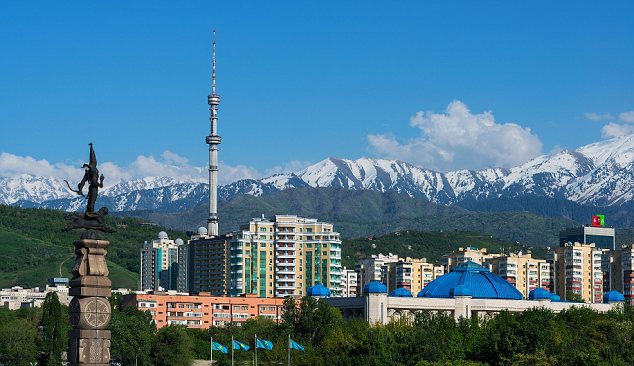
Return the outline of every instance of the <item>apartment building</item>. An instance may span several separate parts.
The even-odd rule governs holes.
[[[138,290],[153,290],[160,291],[177,289],[179,272],[179,246],[184,244],[182,239],[171,240],[166,232],[162,231],[158,233],[158,239],[153,240],[149,243],[146,241],[140,251],[140,272]]]
[[[601,248],[597,248],[594,243],[587,244],[578,242],[572,243],[567,243],[549,252],[547,260],[551,267],[551,275],[553,286],[553,291],[564,300],[568,299],[567,294],[574,294],[580,296],[584,301],[592,303],[598,303],[602,302],[603,290],[603,277],[602,260],[603,252]]]
[[[550,292],[552,291],[550,269],[550,264],[544,259],[539,259],[533,258],[531,253],[525,253],[520,252],[505,254],[498,257],[490,258],[485,260],[484,266],[489,268],[493,272],[506,280],[517,288],[527,300],[529,292],[539,287],[543,288]]]
[[[182,325],[192,328],[198,328],[221,327],[231,325],[240,326],[250,318],[263,317],[278,322],[281,318],[284,299],[270,298],[260,298],[255,295],[249,295],[238,297],[217,297],[205,292],[200,292],[196,297],[172,291],[166,293],[148,292],[139,292],[123,296],[123,304],[127,306],[134,306],[141,311],[149,311],[158,329],[170,325]]]
[[[358,275],[356,271],[352,269],[347,269],[345,266],[342,271],[341,284],[341,297],[353,297],[357,296],[358,290]]]
[[[272,297],[305,296],[308,288],[317,284],[322,284],[331,290],[332,296],[341,296],[342,269],[341,260],[341,242],[339,233],[335,232],[332,224],[319,221],[315,219],[299,217],[294,215],[276,215],[273,219],[255,218],[248,223],[241,226],[239,231],[235,232],[230,243],[230,295],[235,296],[246,294],[253,294],[263,298]]]
[[[634,244],[630,244],[610,253],[611,257],[610,276],[610,290],[616,290],[622,292],[625,298],[626,303],[630,304],[634,303]]]
[[[398,288],[405,288],[415,295],[419,292],[430,282],[444,274],[444,267],[427,262],[426,258],[415,259],[415,258],[407,257],[403,259],[399,258],[398,262],[391,262],[386,264],[386,274],[388,291],[392,291]]]
[[[203,292],[208,292],[215,296],[225,296],[229,295],[229,286],[230,270],[229,272],[230,243],[233,238],[231,234],[216,236],[208,235],[208,230],[204,227],[200,227],[195,235],[192,236],[187,245],[187,262],[186,279],[182,278],[178,282],[182,284],[186,282],[189,293],[195,294]]]
[[[500,256],[502,254],[494,254],[488,253],[486,248],[479,248],[472,246],[466,247],[461,247],[457,250],[451,253],[444,255],[442,259],[442,263],[445,267],[445,272],[449,273],[457,266],[468,261],[471,261],[482,265],[486,260]]]
[[[389,282],[389,278],[388,274],[389,268],[388,264],[398,262],[400,258],[396,255],[390,253],[386,255],[381,254],[373,255],[369,258],[362,259],[356,262],[355,267],[355,271],[357,274],[357,279],[358,283],[357,292],[358,295],[363,295],[363,290],[365,286],[374,281],[378,281],[386,284]]]

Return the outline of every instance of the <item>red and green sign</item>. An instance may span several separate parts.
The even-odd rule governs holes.
[[[592,226],[595,227],[603,227],[605,223],[604,220],[604,215],[598,214],[593,216],[592,217]]]

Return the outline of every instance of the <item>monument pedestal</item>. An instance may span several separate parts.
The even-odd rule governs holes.
[[[73,271],[74,276],[70,282],[69,295],[74,296],[69,305],[69,320],[71,327],[69,334],[68,359],[71,366],[79,365],[104,366],[108,365],[110,361],[110,330],[107,329],[111,318],[111,310],[108,298],[111,294],[111,282],[108,278],[108,269],[105,259],[109,242],[99,239],[96,231],[88,230],[82,234],[81,239],[74,242],[76,259]]]

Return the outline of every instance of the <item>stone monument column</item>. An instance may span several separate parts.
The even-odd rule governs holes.
[[[68,355],[68,360],[71,366],[80,365],[109,365],[110,359],[110,342],[111,334],[108,328],[111,316],[111,309],[108,298],[111,294],[111,282],[108,277],[108,270],[105,258],[109,242],[105,240],[100,240],[96,232],[91,229],[83,233],[80,240],[74,242],[76,257],[75,265],[73,269],[73,278],[70,282],[69,295],[74,296],[69,306],[69,319],[71,327],[69,336]]]
[[[69,305],[69,320],[71,327],[69,338],[67,356],[71,366],[81,365],[102,366],[110,365],[110,343],[111,333],[108,329],[111,316],[111,309],[108,298],[111,294],[111,282],[108,277],[108,270],[105,258],[109,242],[100,238],[99,232],[114,232],[106,225],[105,217],[108,213],[107,207],[101,207],[98,211],[94,211],[99,188],[103,188],[104,175],[99,173],[96,156],[92,143],[90,143],[90,159],[88,164],[84,164],[85,171],[82,180],[74,190],[66,180],[69,190],[87,199],[87,208],[84,214],[70,214],[65,218],[71,222],[65,227],[65,231],[79,229],[84,230],[79,240],[74,241],[76,258],[73,270],[73,277],[70,282],[69,296],[74,296]],[[88,195],[83,194],[83,188],[88,183]]]

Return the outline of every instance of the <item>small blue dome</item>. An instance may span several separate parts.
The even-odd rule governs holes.
[[[552,293],[551,292],[550,298],[552,302],[556,302],[561,301],[561,299],[559,295]]]
[[[364,293],[387,293],[387,286],[382,283],[378,281],[373,281],[368,284],[364,286]]]
[[[308,296],[315,297],[330,297],[331,293],[329,289],[323,285],[318,283],[318,284],[308,288],[307,293]]]
[[[408,290],[404,288],[401,287],[396,289],[391,292],[390,292],[388,296],[393,297],[413,297],[412,293]]]
[[[531,300],[552,300],[552,294],[548,291],[547,290],[540,287],[530,291],[529,294],[528,299]]]
[[[603,301],[604,303],[623,302],[625,301],[624,295],[618,291],[614,290],[604,293],[603,297]]]
[[[458,285],[458,286],[450,290],[450,295],[451,293],[452,297],[459,296],[472,296],[471,291],[469,288],[463,285]]]
[[[458,289],[458,286],[463,285],[473,298],[502,299],[522,300],[523,296],[516,288],[507,281],[500,277],[490,272],[490,270],[472,261],[467,261],[446,274],[429,283],[418,295],[418,297],[433,298],[451,298],[455,295],[456,291],[465,293],[463,289]]]

